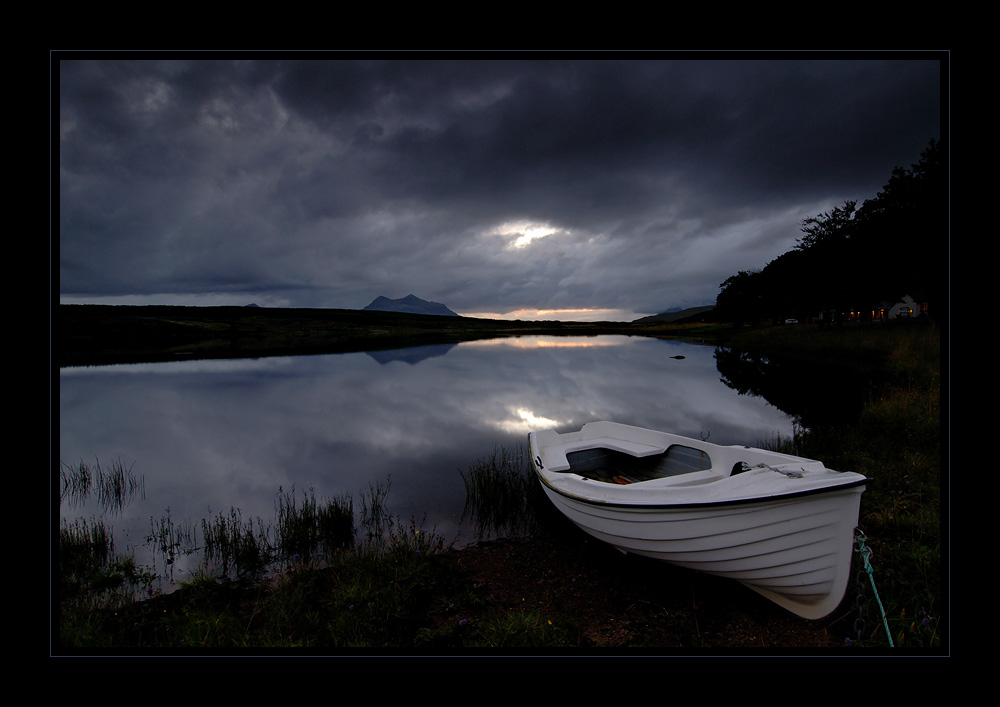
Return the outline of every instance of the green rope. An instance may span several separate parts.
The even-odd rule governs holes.
[[[894,646],[886,615],[874,581],[873,570],[869,560],[872,553],[871,549],[866,547],[864,542],[866,537],[861,528],[856,528],[857,550],[863,562],[865,571],[867,572],[872,589],[882,617],[882,621],[885,629],[890,648]]]

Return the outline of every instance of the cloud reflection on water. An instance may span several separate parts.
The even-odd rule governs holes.
[[[371,484],[391,479],[389,510],[405,520],[424,518],[450,540],[457,535],[465,497],[460,472],[501,446],[524,445],[528,430],[552,426],[563,432],[599,418],[663,429],[724,444],[755,444],[776,434],[791,434],[791,419],[759,397],[741,396],[721,382],[710,346],[628,337],[525,337],[460,344],[426,358],[416,349],[377,359],[365,353],[230,361],[199,361],[62,370],[60,386],[60,460],[70,464],[83,460],[121,458],[146,480],[146,503],[129,508],[121,522],[134,528],[133,539],[169,506],[172,517],[196,522],[237,506],[246,517],[272,518],[278,488],[314,489],[319,499],[349,493],[356,499]]]

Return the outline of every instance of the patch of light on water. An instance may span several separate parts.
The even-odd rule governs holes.
[[[511,416],[506,419],[497,421],[496,425],[498,429],[508,433],[527,434],[532,431],[559,427],[561,423],[556,420],[537,415],[529,409],[518,407],[519,408],[507,408]]]
[[[527,336],[509,337],[462,342],[458,346],[467,348],[471,347],[502,346],[519,349],[566,348],[593,348],[619,346],[631,341],[633,337],[623,336],[582,337],[541,336]]]

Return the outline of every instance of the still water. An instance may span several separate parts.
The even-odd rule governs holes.
[[[465,491],[460,473],[498,447],[525,446],[528,430],[553,427],[562,432],[602,419],[669,431],[722,444],[756,444],[793,433],[793,418],[756,395],[742,394],[720,373],[715,347],[637,337],[605,336],[597,337],[522,337],[382,352],[217,361],[194,361],[61,369],[60,375],[59,460],[68,465],[120,462],[143,480],[144,493],[107,522],[115,529],[117,548],[140,551],[153,520],[168,514],[173,522],[195,524],[235,508],[246,518],[273,519],[278,489],[314,490],[317,500],[351,494],[358,510],[360,497],[371,484],[389,484],[388,511],[405,522],[413,519],[459,545],[476,540],[473,529],[462,526]],[[64,519],[102,517],[102,512],[91,503],[60,508]]]

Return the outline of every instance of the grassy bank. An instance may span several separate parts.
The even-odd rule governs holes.
[[[315,499],[309,494],[281,494],[271,522],[243,520],[238,511],[203,522],[201,536],[164,518],[150,530],[150,542],[162,549],[161,576],[179,554],[214,543],[196,580],[169,594],[157,594],[154,574],[115,552],[108,530],[95,523],[63,525],[59,546],[55,651],[264,650],[290,648],[326,651],[393,650],[415,653],[537,648],[559,650],[670,647],[682,649],[819,646],[940,650],[947,636],[942,533],[947,479],[942,430],[940,331],[930,326],[860,326],[825,329],[807,326],[725,332],[727,345],[812,360],[820,370],[826,361],[856,361],[869,393],[859,420],[801,431],[793,438],[757,442],[823,461],[831,468],[861,472],[873,479],[862,499],[860,522],[872,572],[850,588],[841,609],[825,622],[798,621],[731,582],[714,583],[700,575],[621,558],[580,537],[535,496],[537,484],[526,483],[527,463],[515,450],[497,450],[464,472],[472,522],[535,536],[514,550],[450,550],[432,529],[384,514],[387,487],[372,488],[360,498],[360,528],[344,526],[353,499]],[[66,468],[64,486],[70,493],[109,486],[134,492],[142,486],[114,464],[110,469]],[[491,551],[498,556],[493,574],[471,571]],[[859,612],[853,600],[861,592],[868,601]]]
[[[935,326],[911,322],[899,324],[860,324],[832,328],[780,327],[742,332],[728,342],[732,346],[813,360],[821,376],[823,363],[851,361],[866,379],[868,396],[858,421],[808,430],[794,439],[793,452],[824,461],[830,468],[858,471],[873,480],[864,494],[859,525],[871,554],[878,597],[882,602],[889,633],[870,635],[869,641],[897,647],[940,646],[946,616],[942,519],[947,517],[947,499],[944,493],[949,483],[945,429],[948,410],[942,407],[941,331]],[[868,629],[873,628],[875,593],[867,586]]]

